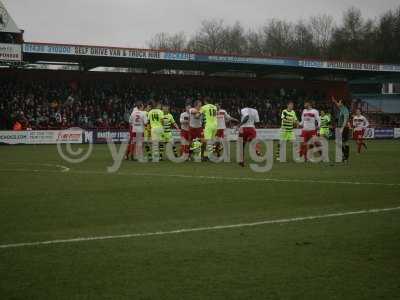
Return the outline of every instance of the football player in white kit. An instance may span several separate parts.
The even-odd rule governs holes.
[[[190,125],[189,127],[190,116],[189,112],[191,107],[189,106],[191,105],[186,105],[185,110],[181,113],[180,118],[180,122],[181,128],[180,132],[181,140],[181,153],[189,154],[190,148]]]
[[[189,124],[190,140],[199,139],[203,140],[204,136],[202,125],[202,116],[200,111],[202,104],[201,100],[196,100],[194,106],[195,107],[190,108],[189,111]]]
[[[249,143],[256,138],[256,131],[255,124],[260,123],[258,111],[256,109],[250,108],[243,108],[240,113],[241,115],[241,121],[239,131],[239,138],[241,138],[243,143],[243,150],[247,143]],[[243,168],[244,166],[244,153],[242,153],[239,163]],[[256,151],[258,152],[260,151],[259,146],[258,144],[257,147]]]
[[[239,121],[228,114],[226,110],[222,109],[220,104],[216,104],[217,108],[217,132],[216,137],[223,139],[225,138],[226,123],[231,121],[239,123]]]
[[[202,103],[199,99],[194,102],[193,108],[192,106],[189,110],[189,131],[190,145],[196,140],[202,143],[201,157],[203,160],[205,147],[204,141],[203,120],[201,112]]]
[[[303,111],[300,124],[302,128],[301,138],[303,139],[300,151],[300,157],[304,157],[307,162],[308,141],[317,135],[318,128],[320,127],[320,117],[319,112],[315,109],[313,109],[311,103],[307,100],[304,105],[305,105],[305,109]]]
[[[225,139],[225,135],[226,127],[227,122],[232,122],[241,123],[236,119],[229,115],[226,110],[222,109],[221,104],[216,104],[217,110],[217,130],[216,137],[220,139]],[[222,143],[217,142],[219,143],[216,144],[215,150],[218,155],[219,156],[222,150]]]
[[[361,114],[361,110],[357,108],[355,116],[353,118],[353,139],[356,141],[357,145],[357,149],[358,153],[361,153],[361,149],[364,145],[365,150],[367,148],[365,143],[364,140],[364,135],[366,128],[368,128],[369,124],[368,120]]]
[[[125,158],[134,160],[134,155],[143,155],[144,135],[145,127],[148,122],[147,114],[144,110],[144,104],[141,102],[137,102],[132,112],[129,120],[130,126],[130,135],[129,144],[126,153]]]

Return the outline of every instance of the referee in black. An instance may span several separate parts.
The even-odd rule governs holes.
[[[349,123],[349,115],[350,117],[349,109],[344,105],[344,101],[340,100],[336,101],[336,100],[333,96],[332,99],[338,109],[337,116],[336,133],[340,132],[342,137],[342,162],[347,163],[348,163],[350,152],[350,148],[348,143],[349,139],[350,132]]]

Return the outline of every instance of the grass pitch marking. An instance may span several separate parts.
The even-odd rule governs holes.
[[[61,239],[44,241],[28,242],[8,244],[0,244],[0,249],[47,245],[56,244],[74,243],[78,242],[95,241],[102,240],[123,239],[169,235],[173,235],[192,232],[211,231],[248,227],[252,227],[271,224],[278,224],[300,222],[305,221],[340,217],[353,215],[374,214],[380,213],[400,210],[400,206],[398,207],[385,208],[377,209],[373,209],[334,213],[319,215],[308,216],[278,219],[247,223],[242,223],[226,225],[222,225],[202,227],[185,228],[167,231],[162,231],[113,235],[81,237],[66,239]]]
[[[41,167],[42,166],[55,168],[58,169],[53,171],[59,172],[63,172],[62,173],[71,171],[69,170],[71,169],[63,165],[58,164],[42,163],[19,162],[18,162],[2,162],[2,164],[15,165],[25,165]],[[1,169],[0,171],[17,171],[28,172],[26,171],[36,172],[47,171],[47,170],[39,169],[33,169],[17,168],[12,170],[8,169]],[[53,170],[48,170],[49,171],[51,172]]]
[[[24,168],[6,169],[0,169],[0,172],[11,172],[54,173],[59,173],[59,172],[71,174],[82,174],[95,175],[114,176],[112,175],[121,176],[133,176],[156,177],[178,178],[215,180],[238,181],[268,182],[287,183],[325,184],[355,185],[400,187],[400,183],[368,182],[347,181],[343,181],[308,179],[273,178],[247,177],[236,177],[216,176],[196,175],[174,174],[141,173],[127,172],[120,172],[112,173],[90,170],[74,170],[62,165],[52,164],[36,164],[38,165],[55,167],[59,170],[31,169]]]
[[[136,176],[159,177],[186,178],[193,179],[203,179],[220,180],[243,181],[279,182],[288,183],[296,183],[327,184],[333,184],[356,185],[366,185],[389,186],[396,186],[400,187],[400,183],[387,183],[365,182],[343,181],[317,180],[309,179],[296,179],[274,178],[268,178],[246,177],[236,177],[214,176],[193,175],[175,174],[163,174],[141,173],[115,173],[118,175],[132,175]]]

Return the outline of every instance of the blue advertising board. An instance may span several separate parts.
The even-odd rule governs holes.
[[[168,51],[145,49],[141,49],[114,47],[91,46],[81,45],[68,45],[44,43],[32,43],[28,42],[23,44],[23,52],[27,53],[60,55],[79,56],[108,57],[131,59],[142,59],[172,61],[190,61],[197,62],[220,63],[258,65],[303,68],[326,69],[339,70],[385,72],[395,72],[400,73],[400,65],[372,63],[346,62],[340,61],[326,61],[315,59],[279,58],[269,57],[252,57],[229,55],[207,54],[200,54],[183,51]]]
[[[394,137],[394,128],[375,128],[374,133],[374,138],[377,139],[393,139]]]

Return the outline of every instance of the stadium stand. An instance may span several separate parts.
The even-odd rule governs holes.
[[[192,76],[151,75],[123,74],[103,72],[79,72],[33,70],[15,71],[3,71],[0,76],[1,83],[0,102],[0,129],[11,129],[16,121],[21,122],[24,129],[54,129],[74,127],[91,128],[128,128],[127,120],[135,102],[139,100],[147,102],[156,99],[170,105],[172,113],[177,117],[184,107],[186,103],[207,96],[219,103],[233,115],[238,116],[239,109],[245,106],[253,106],[259,109],[263,127],[278,127],[281,108],[288,100],[295,101],[299,113],[305,99],[315,100],[318,108],[330,110],[329,100],[332,83],[327,84],[323,82],[313,81],[308,82],[292,80],[264,80],[224,78],[203,78]],[[342,84],[337,83],[335,89],[346,91]]]

